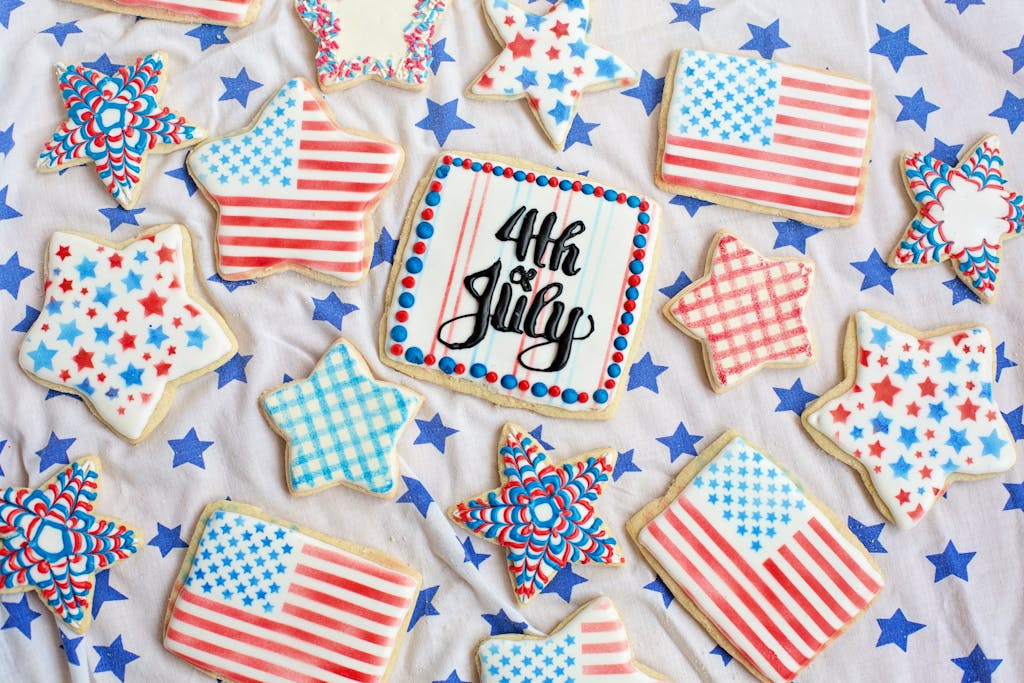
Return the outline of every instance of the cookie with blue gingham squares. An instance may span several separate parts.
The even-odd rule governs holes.
[[[422,396],[412,390],[375,379],[359,350],[345,339],[340,339],[327,350],[308,378],[296,380],[265,391],[259,401],[268,423],[286,442],[286,481],[292,495],[303,496],[340,484],[381,497],[395,496],[398,471],[396,450],[399,439],[415,415],[422,401]]]

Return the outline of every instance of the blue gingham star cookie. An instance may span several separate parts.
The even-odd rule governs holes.
[[[270,425],[286,442],[286,480],[293,495],[305,495],[340,484],[383,497],[392,497],[395,493],[397,469],[396,449],[398,440],[420,406],[423,397],[412,391],[374,378],[362,356],[352,344],[340,338],[324,355],[308,378],[294,381],[266,391],[259,400]]]

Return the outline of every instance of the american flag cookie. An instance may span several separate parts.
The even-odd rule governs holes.
[[[940,499],[953,481],[987,478],[1009,470],[1016,462],[1015,438],[995,399],[996,345],[988,329],[980,325],[955,326],[921,332],[877,311],[859,311],[849,318],[844,345],[845,380],[806,407],[802,419],[805,428],[823,450],[858,470],[882,515],[902,529],[915,526]]]
[[[630,640],[621,616],[610,598],[601,596],[589,602],[564,621],[547,636],[503,635],[483,640],[476,649],[481,683],[533,683],[539,681],[593,683],[668,683],[669,679],[634,660]]]
[[[291,78],[266,104],[247,129],[206,142],[187,157],[191,175],[218,212],[216,239],[216,267],[226,281],[265,277],[286,269],[337,285],[352,286],[363,282],[369,269],[376,232],[372,214],[398,176],[403,162],[403,150],[398,144],[379,137],[339,126],[323,97],[305,79]]]
[[[387,554],[304,529],[291,522],[267,515],[253,506],[225,501],[209,504],[202,513],[181,570],[175,582],[164,621],[164,648],[211,676],[236,683],[307,680],[328,683],[376,683],[387,680],[412,614],[421,581],[419,573]]]
[[[815,357],[811,331],[805,314],[814,275],[814,263],[808,259],[764,257],[753,250],[738,237],[726,231],[720,231],[714,237],[708,253],[705,275],[684,289],[663,307],[664,315],[680,330],[702,343],[707,373],[714,392],[725,392],[765,367],[800,367],[814,363]]]
[[[422,401],[421,395],[405,387],[377,380],[371,372],[364,358],[350,341],[338,339],[317,363],[309,377],[266,390],[258,400],[269,425],[286,441],[286,481],[290,492],[296,496],[307,495],[340,484],[377,496],[391,497],[395,496],[398,473],[397,446],[402,434],[412,421]]]
[[[856,224],[861,210],[866,181],[874,103],[873,89],[866,83],[828,71],[748,57],[683,48],[672,56],[666,83],[666,105],[662,109],[656,184],[665,190],[747,210],[780,215],[824,228]]]
[[[627,527],[643,554],[682,606],[698,620],[711,637],[761,681],[776,683],[790,682],[820,653],[859,618],[882,589],[885,581],[861,544],[839,521],[761,450],[730,429],[680,472],[665,496],[648,504],[628,522]]]
[[[237,352],[237,341],[219,313],[200,297],[194,274],[194,258],[188,231],[182,224],[155,226],[120,244],[77,232],[62,231],[52,234],[46,252],[46,276],[40,313],[20,344],[19,365],[33,380],[51,389],[76,394],[102,422],[124,440],[135,444],[146,438],[168,413],[177,386],[218,368]]]

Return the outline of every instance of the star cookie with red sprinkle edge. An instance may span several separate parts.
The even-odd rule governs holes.
[[[191,242],[187,229],[181,225],[161,225],[142,232],[139,237],[117,244],[76,232],[55,232],[47,248],[46,277],[40,314],[20,344],[19,364],[33,380],[55,390],[77,394],[100,420],[128,442],[139,443],[165,417],[176,386],[225,364],[237,350],[237,341],[218,312],[196,295]]]
[[[860,310],[849,321],[844,350],[845,380],[808,406],[802,416],[804,426],[822,449],[858,470],[882,514],[900,528],[910,528],[920,521],[953,481],[979,479],[1007,471],[1017,460],[1012,432],[993,397],[996,353],[991,333],[984,326],[954,326],[926,332],[916,331],[881,313]]]
[[[917,211],[888,260],[893,267],[925,266],[934,262],[950,261],[956,276],[985,303],[991,303],[997,294],[997,278],[1002,258],[1002,242],[1021,233],[1024,228],[1024,196],[1007,189],[998,135],[988,135],[953,166],[922,152],[906,153],[901,160],[902,177]]]
[[[449,511],[451,518],[479,537],[506,548],[509,571],[515,593],[520,603],[525,604],[542,591],[560,570],[571,564],[593,563],[619,565],[625,562],[616,539],[609,535],[604,520],[597,515],[595,505],[614,469],[617,452],[611,449],[594,450],[554,465],[540,443],[520,426],[508,422],[503,428],[499,444],[501,486],[453,506]]]
[[[710,386],[716,392],[722,392],[732,388],[764,367],[799,367],[811,364],[815,359],[812,337],[805,314],[815,269],[813,261],[796,258],[768,258],[757,253],[735,235],[723,230],[715,235],[708,253],[705,275],[684,289],[663,308],[664,315],[682,331],[702,343]]]

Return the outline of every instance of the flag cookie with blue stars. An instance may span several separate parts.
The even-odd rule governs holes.
[[[248,25],[258,16],[262,0],[68,0],[68,1],[108,11],[161,20],[235,27]]]
[[[0,490],[0,595],[34,590],[61,622],[77,633],[84,633],[92,622],[97,580],[95,575],[138,551],[139,531],[123,522],[94,514],[93,509],[99,493],[100,460],[94,457],[87,457],[70,463],[37,489],[12,487]]]
[[[1019,235],[1024,228],[1024,196],[1006,188],[999,137],[989,134],[953,165],[923,152],[905,153],[901,165],[904,183],[917,211],[888,260],[893,267],[922,266],[949,260],[956,276],[985,303],[992,303],[997,293],[997,278],[1001,262],[1003,241]]]
[[[117,244],[80,233],[57,232],[51,237],[46,255],[46,277],[40,314],[22,340],[18,363],[31,378],[48,388],[79,395],[102,422],[133,444],[143,440],[168,413],[176,385],[190,380],[223,365],[237,351],[237,341],[218,312],[196,295],[191,238],[183,225],[165,225],[147,229],[136,238]]]
[[[434,63],[438,27],[451,0],[392,0],[386,3],[375,0],[294,0],[295,7],[303,24],[313,35],[317,44],[315,63],[320,88],[326,92],[349,88],[369,78],[394,86],[417,89],[423,87]]]
[[[993,396],[996,346],[988,329],[975,325],[920,332],[877,312],[860,311],[853,315],[847,327],[844,355],[846,377],[843,382],[809,405],[803,415],[804,426],[819,445],[830,454],[859,470],[878,508],[887,519],[903,529],[916,525],[956,479],[979,479],[1007,471],[1016,461],[1013,435]]]
[[[144,174],[146,155],[151,152],[168,152],[193,145],[205,137],[205,133],[176,112],[159,104],[166,74],[165,55],[160,51],[136,58],[135,64],[121,66],[111,76],[82,64],[57,64],[56,71],[60,92],[68,117],[45,144],[37,162],[37,170],[44,172],[55,172],[71,166],[93,164],[101,181],[114,199],[124,208],[134,208]]]
[[[619,566],[626,562],[617,540],[610,535],[603,519],[597,515],[595,504],[612,475],[617,453],[612,448],[588,452],[557,464],[551,463],[545,449],[522,427],[508,422],[503,428],[499,443],[499,469],[502,486],[457,504],[448,511],[450,516],[477,536],[506,548],[508,567],[515,594],[521,604],[525,604],[538,594],[568,565],[593,563]]]
[[[260,405],[271,426],[286,442],[286,480],[293,495],[306,495],[340,484],[383,497],[395,496],[398,467],[396,451],[399,439],[414,417],[422,401],[421,395],[398,385],[378,381],[371,373],[364,358],[349,341],[340,338],[323,356],[308,378],[293,381],[265,392],[260,399]]]
[[[590,683],[667,683],[668,678],[634,661],[629,637],[622,619],[611,599],[607,597],[599,597],[584,606],[545,637],[510,635],[487,638],[478,646],[477,654],[481,683],[530,683],[542,681],[553,683],[573,683],[581,680]]]
[[[640,75],[617,56],[590,42],[590,0],[561,0],[542,15],[534,14],[506,0],[483,0],[483,8],[495,37],[504,43],[504,49],[472,84],[468,91],[471,96],[507,99],[527,98],[531,109],[556,150],[563,150],[581,97],[584,91],[635,85]]]

